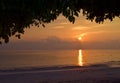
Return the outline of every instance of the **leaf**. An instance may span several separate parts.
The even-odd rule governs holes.
[[[68,20],[73,23],[75,22],[75,17],[71,16],[70,17],[69,15]]]

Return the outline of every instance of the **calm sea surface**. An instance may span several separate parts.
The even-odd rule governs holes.
[[[14,50],[15,51],[0,51],[0,69],[12,68],[29,67],[38,67],[55,66],[85,66],[99,64],[114,64],[114,67],[115,65],[120,66],[120,50],[67,50],[51,51],[31,50],[33,51],[29,50],[18,51]]]

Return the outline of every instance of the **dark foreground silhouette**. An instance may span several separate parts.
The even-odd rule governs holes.
[[[45,27],[44,23],[50,23],[55,20],[56,20],[59,15],[62,14],[67,19],[71,22],[74,23],[75,21],[75,17],[78,17],[82,9],[82,14],[85,16],[87,20],[94,21],[97,23],[103,23],[104,21],[104,20],[108,19],[112,22],[115,17],[120,17],[120,0],[0,0],[0,43],[5,42],[5,43],[9,42],[9,37],[13,36],[14,35],[19,38],[20,38],[20,34],[23,34],[25,28],[29,28],[31,24],[32,25],[38,26],[43,25],[41,26]]]
[[[11,70],[5,71],[0,71],[0,83],[120,83],[120,67],[110,67],[99,65],[98,66],[94,66],[82,67],[77,66],[61,67],[63,66],[59,67],[53,67],[41,68],[35,69],[37,68],[29,69],[27,68],[26,70],[25,67],[22,71],[22,69],[16,69],[9,71]]]

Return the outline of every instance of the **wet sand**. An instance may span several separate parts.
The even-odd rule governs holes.
[[[41,68],[28,70],[27,69],[10,71],[1,71],[0,74],[0,83],[120,83],[120,67],[113,67],[97,66],[99,67],[95,66],[90,66],[92,67],[57,67],[49,68],[45,68],[39,69]]]

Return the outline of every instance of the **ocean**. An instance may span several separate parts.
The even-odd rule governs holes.
[[[0,69],[4,69],[19,68],[40,67],[44,67],[61,66],[87,66],[101,64],[106,64],[112,66],[119,66],[120,68],[120,50],[85,50],[79,49],[81,50],[10,50],[12,51],[8,50],[0,51]]]

